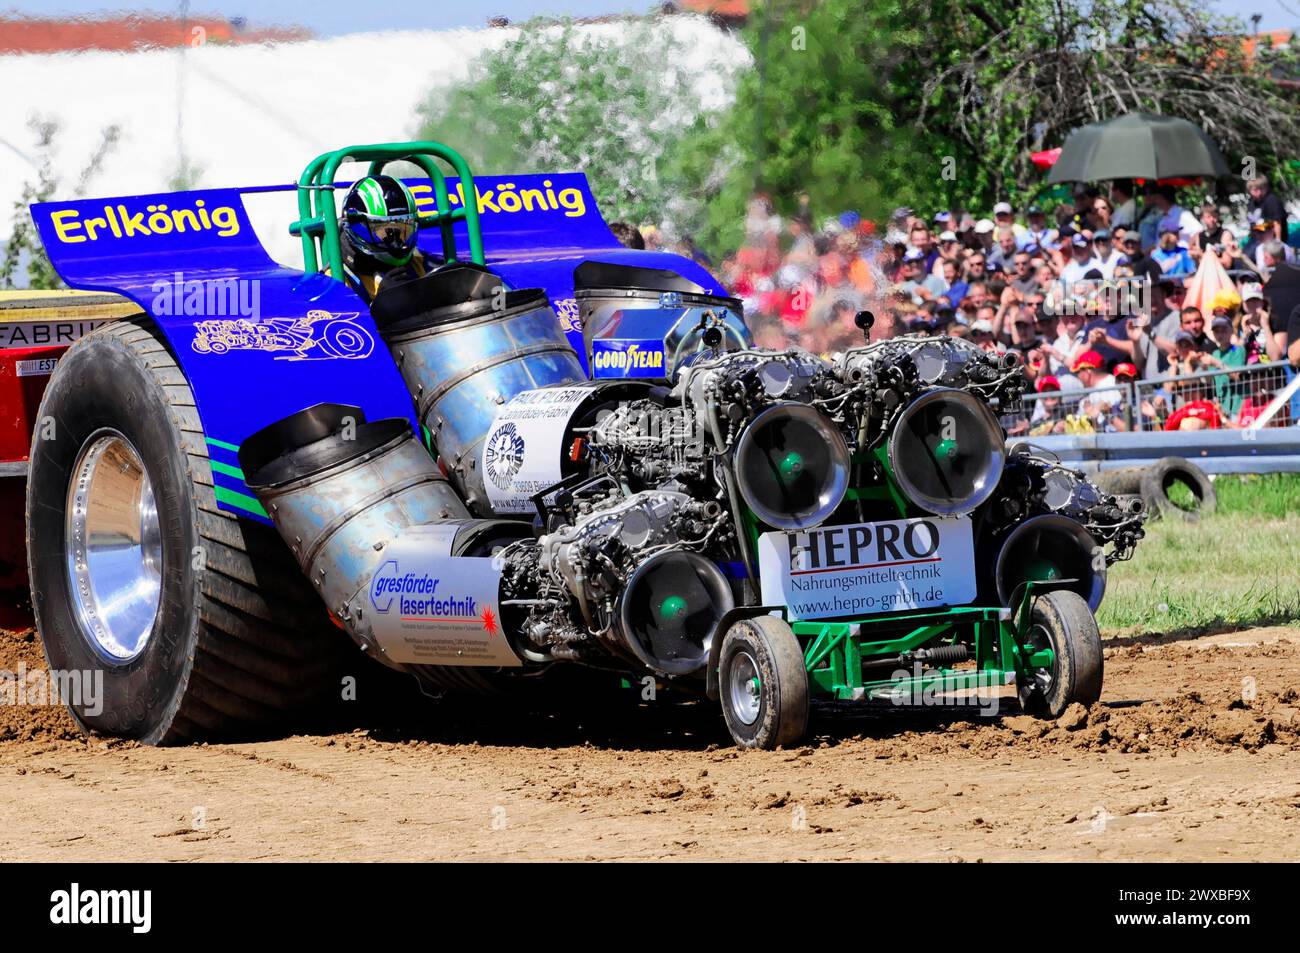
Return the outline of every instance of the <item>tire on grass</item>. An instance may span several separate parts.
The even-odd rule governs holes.
[[[1162,518],[1177,518],[1189,522],[1197,522],[1201,517],[1211,515],[1217,507],[1217,498],[1213,485],[1207,476],[1200,468],[1183,458],[1175,456],[1163,457],[1144,472],[1141,481],[1141,493],[1148,508]],[[1191,509],[1183,507],[1171,497],[1170,492],[1174,487],[1181,484],[1187,488],[1194,502]]]

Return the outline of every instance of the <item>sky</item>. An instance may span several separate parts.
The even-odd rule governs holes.
[[[518,22],[540,14],[584,16],[629,12],[642,13],[654,6],[654,0],[476,0],[421,0],[415,3],[383,4],[358,4],[353,0],[255,0],[193,0],[189,7],[194,14],[218,13],[230,17],[245,16],[251,26],[302,25],[324,37],[379,30],[484,26],[489,17],[501,15]],[[0,11],[46,17],[103,15],[111,12],[177,14],[181,4],[164,0],[141,0],[121,6],[97,0],[0,0]]]
[[[190,5],[194,13],[219,13],[228,16],[246,16],[253,26],[284,25],[304,25],[323,37],[385,29],[404,29],[482,26],[490,16],[503,15],[517,22],[539,14],[582,16],[646,11],[657,5],[656,0],[427,0],[389,5],[359,5],[353,0],[255,0],[195,0]],[[164,0],[140,0],[120,7],[95,0],[0,0],[0,10],[45,16],[101,14],[109,11],[175,13],[181,4]],[[1300,26],[1300,0],[1213,0],[1213,5],[1222,13],[1231,13],[1247,21],[1253,13],[1261,13],[1260,29]]]

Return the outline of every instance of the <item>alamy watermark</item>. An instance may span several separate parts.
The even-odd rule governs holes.
[[[159,316],[196,316],[200,317],[225,316],[260,319],[260,279],[226,278],[222,279],[206,278],[200,279],[186,278],[184,272],[175,272],[172,276],[158,279],[150,286],[154,294],[151,304],[152,313]]]
[[[57,706],[66,704],[76,708],[83,714],[92,717],[102,714],[104,697],[104,674],[101,669],[87,670],[63,670],[27,669],[25,662],[19,662],[16,671],[0,668],[0,706]]]

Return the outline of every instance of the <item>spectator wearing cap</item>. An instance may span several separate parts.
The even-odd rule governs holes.
[[[1119,246],[1127,261],[1127,265],[1133,278],[1142,281],[1158,282],[1163,275],[1163,269],[1142,249],[1140,235],[1136,230],[1126,231]]]
[[[1050,226],[1046,216],[1042,209],[1036,206],[1030,206],[1026,213],[1028,222],[1027,235],[1027,240],[1037,245],[1042,249],[1049,250],[1056,247],[1059,235],[1058,230]]]
[[[1271,325],[1271,316],[1260,284],[1246,284],[1242,286],[1243,310],[1238,327],[1238,335],[1248,365],[1276,359],[1268,355],[1274,337]]]
[[[932,269],[933,273],[942,277],[944,263],[950,261],[955,262],[960,266],[964,251],[960,239],[953,230],[945,230],[938,235],[938,243],[939,256]]]
[[[987,316],[987,309],[982,309],[980,317],[970,325],[969,337],[972,342],[983,350],[995,353],[1001,352],[1002,348],[997,340],[993,323]]]
[[[1213,347],[1208,351],[1209,355],[1218,360],[1223,368],[1228,369],[1245,367],[1247,362],[1245,350],[1241,345],[1234,342],[1232,321],[1227,316],[1217,315],[1211,320],[1211,335],[1213,339]],[[1236,417],[1245,395],[1241,390],[1240,374],[1232,374],[1215,377],[1215,392],[1221,406],[1226,414],[1231,418]]]
[[[994,221],[999,228],[1011,228],[1019,244],[1028,236],[1028,230],[1022,225],[1015,221],[1013,207],[1007,201],[1002,201],[995,204],[993,209]]]
[[[942,279],[926,272],[925,255],[920,249],[914,248],[909,250],[903,255],[902,280],[895,286],[897,291],[905,293],[915,305],[919,305],[925,300],[942,294],[948,289]]]
[[[1125,257],[1123,252],[1113,247],[1110,230],[1103,228],[1095,232],[1093,236],[1094,253],[1100,264],[1100,269],[1106,281],[1115,279],[1115,270],[1121,259]]]
[[[1036,330],[1032,312],[1018,306],[1010,314],[1006,323],[1009,327],[1009,342],[1005,349],[1019,354],[1025,362],[1031,352],[1041,353],[1042,340]]]
[[[1137,368],[1130,362],[1120,362],[1115,365],[1112,371],[1112,376],[1116,384],[1116,388],[1121,396],[1121,400],[1111,408],[1111,415],[1108,429],[1123,432],[1130,430],[1127,410],[1130,401],[1134,395],[1132,388],[1137,378]]]
[[[1062,382],[1056,375],[1044,375],[1037,378],[1036,391],[1040,395],[1033,403],[1033,409],[1030,419],[1030,436],[1065,433],[1066,409],[1062,400]]]
[[[1122,403],[1122,396],[1116,386],[1115,378],[1104,371],[1104,359],[1099,352],[1089,349],[1077,356],[1070,370],[1085,390],[1103,388],[1087,395],[1080,403],[1080,408],[1083,413],[1103,423],[1110,415],[1112,408]]]
[[[1110,198],[1113,208],[1110,218],[1111,230],[1122,228],[1131,229],[1135,227],[1137,220],[1137,209],[1132,182],[1126,178],[1112,181],[1110,189]]]
[[[1161,268],[1163,273],[1172,277],[1189,277],[1195,272],[1196,266],[1188,252],[1179,245],[1179,229],[1176,223],[1166,221],[1161,223],[1158,247],[1151,252],[1151,257]]]
[[[1061,270],[1060,276],[1063,294],[1068,296],[1076,293],[1076,288],[1083,282],[1090,271],[1101,272],[1101,262],[1096,258],[1091,241],[1081,233],[1076,233],[1070,240],[1071,259]]]
[[[994,234],[996,227],[993,221],[989,219],[979,219],[972,230],[978,244],[977,247],[987,254],[994,248]]]

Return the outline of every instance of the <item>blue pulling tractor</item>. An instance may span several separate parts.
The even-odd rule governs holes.
[[[77,341],[59,362],[44,396],[32,450],[26,514],[34,610],[51,668],[105,673],[102,711],[68,701],[85,729],[163,744],[231,734],[291,711],[332,687],[333,659],[349,639],[365,654],[442,692],[494,691],[555,665],[581,665],[639,682],[649,677],[716,700],[737,744],[765,748],[796,743],[807,733],[810,699],[915,704],[991,692],[1052,716],[1102,693],[1102,650],[1093,612],[1104,594],[1106,566],[1130,555],[1141,534],[1141,503],[1111,496],[1029,445],[1006,449],[999,416],[1017,411],[1023,382],[1016,364],[953,339],[901,337],[826,356],[754,348],[739,303],[692,261],[617,245],[580,174],[474,177],[456,152],[433,141],[348,147],[317,157],[294,185],[41,204],[32,210],[52,262],[69,285],[124,295],[140,310]],[[424,174],[406,181],[422,207],[421,246],[437,267],[364,303],[345,283],[335,195],[343,161],[366,162],[372,175],[403,159]],[[242,203],[247,191],[296,191],[305,270],[285,268],[266,255]]]

